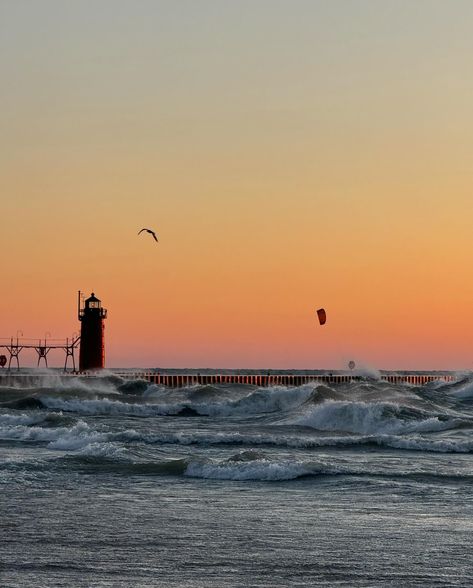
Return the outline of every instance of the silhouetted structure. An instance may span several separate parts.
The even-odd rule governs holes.
[[[78,317],[81,322],[80,353],[79,356],[79,371],[95,370],[104,368],[105,362],[104,337],[104,320],[107,315],[107,310],[101,307],[101,301],[95,297],[94,293],[87,299],[82,308],[81,301],[81,294],[79,291],[79,302]]]

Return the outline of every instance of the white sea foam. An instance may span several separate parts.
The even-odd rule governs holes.
[[[14,425],[30,425],[39,423],[43,422],[48,418],[48,414],[38,414],[28,415],[24,413],[18,414],[0,414],[0,426],[5,425],[13,426]]]
[[[44,369],[35,369],[34,372],[24,374],[24,376],[18,379],[13,385],[8,387],[10,390],[32,390],[36,391],[47,390],[53,390],[57,392],[68,392],[72,390],[86,392],[99,392],[111,394],[117,394],[119,393],[116,387],[117,383],[121,383],[125,381],[111,372],[104,371],[99,373],[91,379],[86,378],[65,376],[52,370]]]
[[[126,454],[126,449],[110,442],[92,442],[80,448],[75,452],[75,455],[113,459],[124,457]]]
[[[43,396],[40,401],[46,408],[62,410],[68,412],[72,412],[83,415],[114,415],[153,416],[163,414],[169,414],[165,408],[158,404],[144,404],[123,402],[106,398],[83,399],[75,398],[65,399],[54,396]]]
[[[184,475],[190,477],[230,480],[259,480],[266,481],[289,480],[313,474],[314,473],[305,463],[289,461],[274,462],[264,459],[247,462],[229,462],[229,461],[217,463],[191,462],[186,469]]]
[[[149,444],[209,445],[234,445],[265,446],[263,445],[297,448],[311,448],[331,446],[347,446],[360,443],[360,437],[354,436],[325,437],[309,436],[280,435],[268,433],[213,432],[200,432],[178,431],[171,433],[164,433],[143,434],[132,429],[113,434],[110,438],[120,441],[131,442],[139,442]]]
[[[193,460],[187,466],[184,475],[190,477],[229,480],[247,480],[270,481],[290,480],[308,476],[367,476],[377,478],[388,478],[392,484],[392,476],[418,479],[419,476],[447,478],[460,476],[467,479],[471,482],[472,477],[470,473],[455,467],[449,467],[440,472],[435,462],[423,463],[415,461],[400,462],[380,462],[374,457],[365,456],[359,460],[331,455],[326,455],[317,460],[307,459],[290,460],[264,456],[248,450],[225,460]]]
[[[331,431],[339,431],[362,434],[397,434],[417,432],[426,432],[439,431],[454,428],[457,423],[454,419],[441,420],[436,416],[423,415],[418,409],[411,419],[407,419],[401,414],[402,407],[394,403],[384,402],[375,403],[371,402],[328,400],[307,410],[301,415],[281,422],[288,424],[294,424],[308,426],[318,430]]]
[[[377,380],[381,380],[381,372],[377,369],[373,367],[360,365],[354,370],[353,375],[359,376],[371,379]]]
[[[68,429],[64,428],[60,431],[55,439],[52,439],[48,446],[49,448],[64,451],[74,451],[85,447],[93,443],[104,442],[108,442],[108,434],[99,432],[92,429],[84,421],[79,421],[74,426]]]
[[[48,448],[66,451],[75,450],[82,448],[92,443],[109,441],[106,433],[99,432],[92,429],[83,421],[79,421],[71,427],[57,427],[53,428],[37,426],[27,426],[19,424],[13,425],[0,426],[0,440],[14,440],[30,442],[48,442]]]
[[[374,471],[372,465],[364,462],[355,462],[342,458],[327,455],[316,459],[282,459],[274,456],[270,457],[255,451],[250,450],[241,452],[227,459],[218,461],[214,459],[200,460],[194,460],[189,463],[184,473],[185,476],[203,478],[237,480],[257,480],[266,481],[289,480],[307,476],[328,475],[356,475],[369,473],[382,475],[382,470]]]
[[[155,416],[178,415],[182,410],[190,409],[200,415],[209,416],[241,416],[275,412],[287,410],[301,404],[311,397],[314,390],[313,386],[303,386],[299,388],[290,389],[279,387],[256,390],[240,399],[216,400],[212,401],[204,400],[200,401],[184,400],[177,402],[160,402],[158,397],[154,403],[135,403],[106,398],[81,399],[77,398],[63,398],[55,396],[41,396],[41,402],[45,407],[85,415],[92,415],[105,414],[110,415]]]
[[[301,434],[297,435],[287,434],[226,432],[198,432],[178,431],[171,433],[143,434],[132,429],[118,433],[110,434],[109,438],[114,441],[131,442],[150,444],[205,445],[269,446],[298,449],[311,449],[329,447],[343,447],[369,445],[370,444],[401,449],[442,453],[469,453],[473,451],[473,440],[465,439],[441,439],[429,438],[416,434],[402,436],[382,434],[374,435],[358,435],[322,436]]]
[[[169,444],[184,445],[214,445],[269,446],[298,449],[360,446],[370,444],[400,449],[444,453],[473,453],[473,440],[466,438],[433,438],[423,436],[417,433],[406,435],[382,434],[320,435],[272,433],[212,432],[182,431],[155,433],[145,433],[130,429],[118,432],[103,432],[95,430],[83,421],[79,421],[71,427],[46,427],[24,424],[0,424],[0,440],[8,440],[47,443],[47,448],[68,452],[76,452],[82,450],[91,454],[107,455],[108,449],[97,449],[98,445],[113,445],[113,453],[118,454],[117,443]]]

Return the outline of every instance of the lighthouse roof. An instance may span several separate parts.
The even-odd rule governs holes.
[[[94,295],[93,291],[90,297],[86,299],[86,302],[100,302],[100,300]]]

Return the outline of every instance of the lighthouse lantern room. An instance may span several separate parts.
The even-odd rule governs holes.
[[[84,371],[95,370],[104,368],[105,362],[104,333],[104,320],[107,316],[107,310],[102,308],[100,299],[96,298],[94,293],[82,303],[83,298],[79,290],[78,316],[81,326],[81,332],[79,362],[79,368],[81,372]]]

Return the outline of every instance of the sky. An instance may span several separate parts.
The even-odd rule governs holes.
[[[0,224],[1,266],[0,337],[16,336],[65,338],[78,331],[76,291],[95,292],[106,308],[106,362],[108,367],[344,368],[351,359],[364,366],[388,369],[471,369],[473,365],[473,190],[473,2],[467,0],[111,0],[0,0]],[[319,326],[314,311],[321,306],[327,310],[327,325]],[[143,226],[157,230],[159,245],[147,234],[136,235]],[[63,356],[50,354],[51,363],[62,366]],[[36,359],[24,352],[23,365]]]

